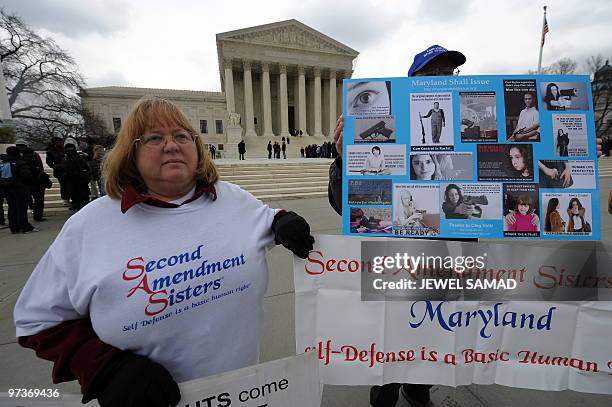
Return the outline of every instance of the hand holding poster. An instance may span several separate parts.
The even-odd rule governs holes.
[[[306,407],[319,407],[321,398],[318,370],[316,355],[312,353],[303,353],[296,356],[273,361],[232,371],[209,377],[181,383],[179,387],[182,396],[179,406],[184,407],[204,407],[209,406],[234,407],[283,407],[287,406]],[[64,395],[65,407],[81,406],[81,396],[73,395]],[[96,401],[92,401],[87,406],[97,406]]]
[[[366,233],[375,236],[429,236],[437,238],[508,238],[595,240],[600,238],[594,118],[589,77],[573,75],[421,77],[344,80],[345,100],[343,151],[343,233],[348,235]],[[585,211],[592,215],[589,231],[577,233],[543,233],[546,217],[543,194],[560,193],[570,194],[587,194],[580,201]],[[370,197],[357,197],[355,180],[370,181],[375,178],[380,182]],[[522,214],[516,205],[521,195],[531,201],[527,212]],[[464,200],[464,196],[474,198],[488,198],[488,203]],[[449,181],[460,181],[461,185],[451,189],[448,196]],[[408,193],[413,195],[410,209]],[[450,201],[456,194],[459,201]],[[380,193],[382,199],[372,199]]]

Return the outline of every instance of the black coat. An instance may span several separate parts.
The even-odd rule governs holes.
[[[47,165],[53,169],[53,173],[56,178],[63,178],[65,174],[65,166],[66,158],[64,153],[63,148],[59,148],[51,144],[46,150],[46,161]]]
[[[20,157],[16,158],[17,157],[6,157],[4,161],[10,163],[13,177],[15,182],[15,186],[21,187],[26,186],[28,187],[34,185],[35,181],[36,181],[32,172],[26,160]]]

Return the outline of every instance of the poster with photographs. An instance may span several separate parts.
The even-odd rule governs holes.
[[[506,124],[506,140],[510,142],[536,142],[540,141],[540,117],[537,105],[536,88],[536,80],[504,80],[504,93]]]
[[[392,234],[392,208],[360,207],[351,207],[349,212],[350,218],[350,233],[364,234],[365,233],[369,234],[373,233],[380,234]]]
[[[546,82],[544,81],[540,83],[540,89],[543,105],[545,110],[552,111],[579,110],[589,110],[588,95],[585,82]]]
[[[342,156],[336,163],[342,167],[341,187],[332,183],[332,196],[342,196],[342,232],[348,235],[366,233],[370,236],[447,239],[466,238],[566,240],[597,240],[601,238],[599,175],[591,82],[588,75],[461,75],[457,76],[422,76],[394,78],[358,78],[343,80],[343,112],[344,118]],[[560,215],[566,226],[563,232],[544,232],[548,195],[562,201]],[[582,205],[578,210],[586,213],[584,222],[577,218],[574,225],[585,225],[591,232],[567,232],[569,197],[577,197]],[[368,226],[355,226],[364,221]]]
[[[535,184],[526,184],[520,183],[512,184],[508,183],[503,185],[503,206],[504,236],[511,237],[540,237],[539,200],[538,186]]]
[[[447,153],[433,152],[414,152],[410,154],[410,163],[409,167],[410,175],[410,180],[420,181],[437,180],[473,180],[473,158],[471,153],[457,153],[451,152]]]
[[[358,175],[367,176],[406,175],[406,154],[404,145],[382,145],[370,144],[368,145],[353,145],[347,146],[346,153],[347,170],[350,176],[354,176]]]
[[[393,231],[394,235],[403,236],[439,236],[440,225],[439,186],[430,184],[395,184],[393,190]]]
[[[497,112],[495,92],[459,92],[460,103],[461,127],[461,142],[498,142],[497,121]]]
[[[534,181],[533,150],[533,146],[530,144],[486,144],[477,146],[478,181]]]
[[[358,179],[354,180],[349,180],[349,204],[354,205],[390,205],[392,196],[392,181],[387,179],[376,180],[368,179]]]
[[[567,189],[565,188],[580,189],[593,189],[596,187],[595,170],[595,163],[591,161],[555,160],[540,160],[538,163],[539,187],[548,189],[555,188]]]
[[[588,156],[587,130],[586,121],[586,116],[583,114],[552,114],[552,135],[554,143],[554,151],[556,156],[563,157],[583,157]]]
[[[440,185],[442,217],[446,219],[494,220],[498,220],[502,218],[502,183],[448,183]]]
[[[391,116],[386,117],[364,118],[355,118],[354,135],[354,143],[374,143],[378,144],[383,143],[395,143],[395,119]]]
[[[411,148],[412,151],[452,151],[454,147],[454,137],[452,93],[412,93],[410,97]]]
[[[391,114],[391,81],[376,81],[352,82],[346,85],[346,97],[345,97],[347,112],[345,113],[349,116],[367,117],[370,116],[387,116]]]
[[[542,193],[542,199],[543,231],[544,235],[549,237],[562,235],[585,236],[592,236],[593,232],[592,221],[593,210],[591,204],[591,195],[588,193],[576,193],[572,194],[564,193]]]

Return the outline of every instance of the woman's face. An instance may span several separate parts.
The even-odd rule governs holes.
[[[573,203],[572,201],[571,212],[574,214],[579,214],[579,206],[578,202],[574,201]]]
[[[137,143],[136,160],[136,165],[148,189],[161,193],[168,189],[173,190],[178,186],[183,186],[193,181],[198,162],[198,155],[197,148],[192,136],[185,130],[177,126],[171,127],[156,127],[148,130],[140,137],[141,141]],[[161,137],[161,144],[155,144]]]
[[[416,180],[431,180],[433,175],[435,171],[435,164],[431,156],[427,154],[422,155],[417,155],[413,156],[412,163],[413,170],[416,175]]]
[[[509,153],[512,164],[514,168],[518,171],[524,171],[526,167],[524,159],[519,149],[515,147],[514,147],[510,149]]]
[[[373,148],[372,153],[375,156],[379,156],[380,154],[380,150],[376,149],[374,149]]]
[[[559,94],[558,87],[555,85],[554,85],[550,87],[551,93],[555,99],[558,98]]]
[[[529,205],[529,204],[524,202],[520,202],[518,205],[518,210],[522,215],[526,215],[529,211],[530,206]]]
[[[448,191],[447,195],[450,202],[451,203],[455,205],[457,205],[459,201],[460,197],[459,191],[457,189],[453,188],[452,188]]]
[[[412,197],[410,193],[403,193],[401,197],[401,202],[404,208],[404,210],[408,215],[412,214],[414,207]]]
[[[366,112],[385,114],[390,114],[390,104],[389,95],[385,81],[375,81],[373,82],[360,82],[350,83],[347,87],[347,99],[349,103],[347,109],[349,115],[355,115]]]

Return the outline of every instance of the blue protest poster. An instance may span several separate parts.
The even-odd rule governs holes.
[[[500,75],[489,76],[414,77],[357,79],[344,80],[343,185],[343,233],[349,235],[450,238],[489,238],[563,240],[600,240],[599,198],[596,142],[590,78],[580,75]]]

